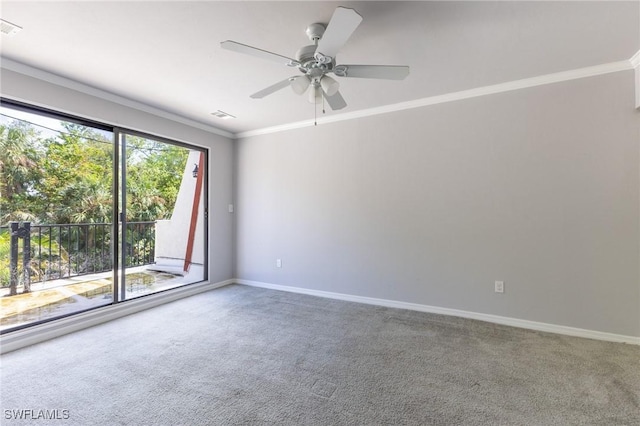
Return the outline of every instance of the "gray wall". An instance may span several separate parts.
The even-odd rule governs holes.
[[[218,282],[233,278],[234,245],[233,234],[234,230],[233,215],[228,213],[227,207],[233,200],[233,143],[231,139],[145,112],[70,89],[3,68],[0,74],[0,91],[4,97],[107,123],[205,147],[210,148],[209,184],[210,234],[210,282]]]
[[[464,310],[640,337],[640,196],[639,152],[640,113],[634,109],[634,74],[628,71],[388,114],[243,139],[237,143],[237,277],[248,280]],[[495,294],[494,280],[505,280],[505,294]],[[275,258],[282,258],[282,268],[276,268]]]

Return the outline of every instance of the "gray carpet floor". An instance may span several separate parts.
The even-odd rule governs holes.
[[[640,425],[640,347],[544,333],[458,318],[352,303],[236,285],[232,285],[177,301],[1,356],[1,424],[146,425],[243,425],[247,424],[328,425]],[[67,410],[68,419],[25,421],[8,419],[7,410],[36,410]]]

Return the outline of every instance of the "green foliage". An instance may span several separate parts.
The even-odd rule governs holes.
[[[76,124],[64,123],[65,132],[60,134],[57,138],[44,140],[45,154],[41,160],[44,173],[38,189],[41,196],[40,210],[37,216],[42,223],[103,223],[111,221],[112,203],[112,155],[113,144],[100,133]]]
[[[127,214],[128,220],[139,221],[145,221],[170,218],[177,196],[188,154],[188,150],[184,148],[136,137],[127,137]]]
[[[38,132],[26,123],[15,121],[10,126],[0,124],[0,223],[9,220],[35,220],[34,212],[37,196],[36,187],[44,172],[39,165],[39,161],[42,157],[43,151]]]
[[[0,287],[5,287],[9,286],[10,276],[10,261],[9,257],[10,251],[10,235],[8,231],[0,230]]]
[[[24,121],[16,120],[0,125],[0,226],[6,226],[11,221],[30,221],[34,224],[112,223],[113,206],[113,159],[114,143],[110,133],[68,122],[60,122],[61,131],[46,137],[42,135],[45,131]],[[127,221],[151,221],[170,218],[176,201],[189,151],[185,148],[138,137],[126,136],[126,157]],[[9,285],[9,233],[0,229],[0,286]],[[52,259],[59,264],[78,263],[77,256],[65,253],[51,257],[43,253],[43,259],[38,259],[43,269],[30,271],[34,277],[52,273],[53,265],[46,264]],[[74,248],[81,254],[90,250],[90,241],[81,240],[80,246]],[[141,242],[142,246],[135,247],[136,253],[148,254],[147,242]],[[48,247],[49,241],[32,236],[32,245],[43,244]],[[90,259],[81,259],[84,268],[91,270]],[[51,240],[52,250],[61,253],[56,242]]]
[[[0,125],[0,224],[6,225],[9,221],[30,221],[36,223],[108,223],[112,221],[113,187],[113,142],[101,132],[88,127],[66,122],[60,123],[64,130],[55,137],[43,138],[35,127],[27,123],[16,120],[7,125]],[[170,218],[175,204],[188,154],[188,149],[138,137],[127,136],[127,218],[131,221],[150,221]]]
[[[50,239],[47,235],[31,235],[31,263],[30,274],[32,281],[39,281],[47,275],[51,274],[52,270],[67,269],[69,261],[69,256],[64,247],[59,246],[58,242],[54,239]],[[7,229],[0,231],[0,287],[8,287],[10,283],[10,233]],[[18,262],[20,274],[25,274],[20,268],[23,260],[22,240],[19,244]],[[24,278],[20,276],[20,281]]]

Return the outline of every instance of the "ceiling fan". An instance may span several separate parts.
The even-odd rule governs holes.
[[[297,68],[303,74],[290,77],[253,94],[249,97],[256,99],[262,98],[286,87],[290,86],[296,94],[303,95],[309,88],[309,102],[316,104],[325,99],[333,110],[338,110],[348,106],[339,91],[339,82],[326,74],[332,73],[336,76],[350,78],[364,78],[402,80],[409,74],[409,66],[371,65],[350,65],[336,64],[336,55],[362,21],[363,17],[351,8],[338,7],[334,12],[328,26],[318,23],[310,24],[306,30],[306,34],[314,44],[305,46],[298,50],[295,59],[229,40],[221,42],[221,48],[281,63],[293,68]]]

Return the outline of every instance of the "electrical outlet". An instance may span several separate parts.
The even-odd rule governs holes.
[[[504,281],[495,281],[495,292],[498,293],[504,293]]]
[[[276,259],[276,266],[277,268],[281,268],[282,267],[282,263],[281,259]]]

